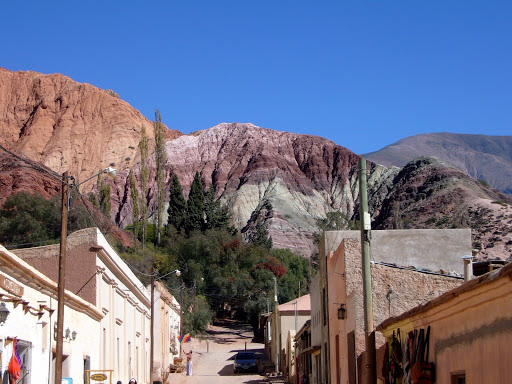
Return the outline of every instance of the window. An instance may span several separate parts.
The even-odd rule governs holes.
[[[322,297],[322,302],[323,320],[323,325],[326,326],[327,324],[327,302],[326,291],[324,287]]]
[[[31,343],[23,340],[18,340],[17,345],[17,351],[22,363],[23,368],[21,370],[21,374],[20,379],[16,382],[19,384],[29,384],[30,382],[31,353]]]
[[[451,374],[451,384],[465,384],[466,382],[465,376],[465,372],[456,372]]]

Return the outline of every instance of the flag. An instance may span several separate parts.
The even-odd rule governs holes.
[[[185,343],[189,341],[190,341],[191,337],[189,333],[188,333],[184,335],[181,335],[179,338],[180,343]]]

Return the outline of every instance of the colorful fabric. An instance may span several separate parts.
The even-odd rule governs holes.
[[[189,333],[188,333],[184,335],[181,335],[179,338],[180,343],[185,343],[189,341],[190,341],[191,337]]]

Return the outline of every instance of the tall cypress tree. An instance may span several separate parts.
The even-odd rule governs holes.
[[[145,248],[147,217],[148,206],[147,202],[148,186],[149,177],[148,158],[148,154],[149,150],[148,145],[148,139],[146,135],[146,131],[144,126],[142,124],[141,133],[141,138],[139,143],[139,147],[141,156],[141,163],[140,167],[141,173],[141,201],[140,208],[142,219],[142,248]]]
[[[204,223],[204,194],[203,185],[198,171],[197,170],[194,179],[192,183],[187,204],[187,209],[186,228],[187,234],[195,230],[202,230]]]
[[[167,211],[168,215],[168,225],[174,226],[179,232],[184,228],[187,206],[186,201],[183,194],[183,190],[178,177],[177,174],[173,174],[172,180],[170,188],[169,202],[169,206]]]
[[[212,184],[208,189],[205,195],[204,207],[205,215],[205,229],[219,228],[223,228],[227,229],[229,226],[229,222],[231,215],[227,207],[223,206],[219,201],[215,199],[215,190]]]
[[[105,183],[104,177],[102,173],[100,173],[97,180],[97,187],[99,191],[99,208],[106,216],[110,218],[111,205],[110,186],[109,184]]]
[[[132,220],[134,228],[134,246],[136,250],[137,244],[138,228],[140,215],[139,208],[139,198],[138,191],[135,178],[132,170],[131,169],[129,175],[130,189],[133,207],[132,216]]]
[[[157,237],[156,241],[158,245],[160,244],[161,236],[162,219],[163,213],[165,193],[165,167],[166,163],[165,140],[164,128],[161,119],[160,111],[157,109],[155,112],[154,130],[155,134],[155,152],[156,174],[156,192],[157,208],[156,212],[157,216]]]
[[[252,239],[251,238],[251,243],[262,246],[268,250],[269,250],[273,247],[273,243],[272,238],[269,234],[269,233],[262,220],[259,220],[256,225],[255,232],[255,233]]]

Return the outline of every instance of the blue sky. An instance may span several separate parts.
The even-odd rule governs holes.
[[[0,65],[10,70],[30,70],[46,73],[62,73],[77,81],[113,90],[151,120],[157,107],[168,127],[188,133],[224,122],[248,122],[271,129],[322,136],[359,154],[376,150],[405,137],[420,133],[441,132],[512,135],[512,1],[325,1],[245,0],[223,1],[0,1]]]

